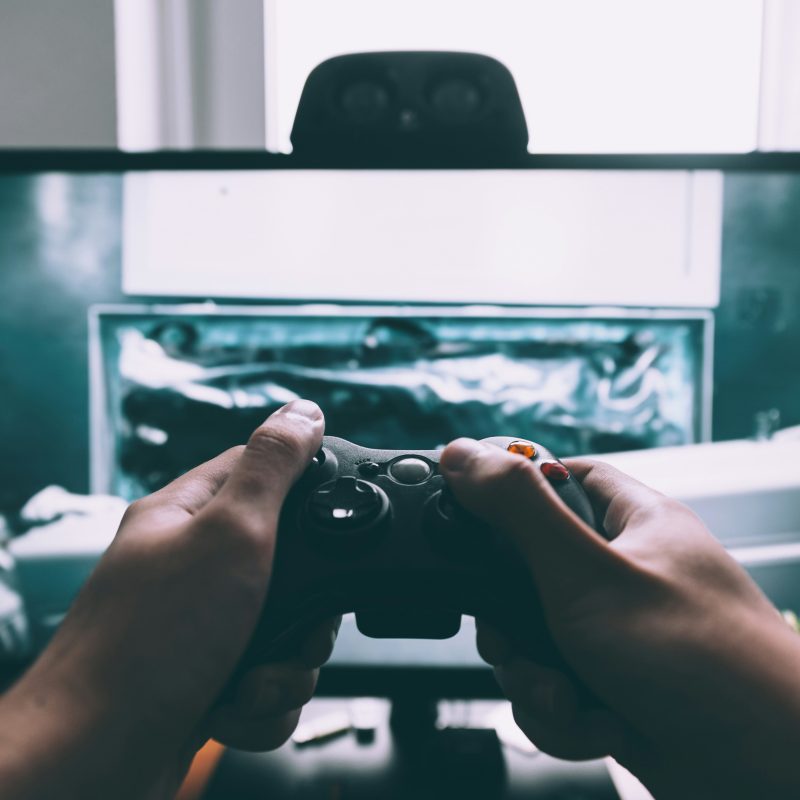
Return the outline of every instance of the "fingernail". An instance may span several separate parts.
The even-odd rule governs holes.
[[[448,445],[443,452],[440,461],[440,467],[449,472],[463,471],[467,467],[471,460],[478,456],[485,451],[485,446],[479,442],[472,439],[462,438],[456,440]]]
[[[296,399],[285,405],[276,412],[278,414],[285,414],[299,417],[316,422],[322,419],[323,415],[321,410],[317,404],[311,401],[304,399]]]

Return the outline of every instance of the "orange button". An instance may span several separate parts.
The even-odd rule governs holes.
[[[536,454],[535,446],[530,442],[525,440],[515,440],[507,446],[507,452],[518,454],[532,460]]]

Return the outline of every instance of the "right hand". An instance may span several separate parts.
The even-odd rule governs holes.
[[[569,461],[574,478],[581,481],[612,541],[602,539],[563,504],[534,463],[490,445],[462,439],[448,445],[441,457],[441,471],[462,505],[512,539],[527,562],[540,595],[549,628],[573,676],[521,659],[499,633],[479,623],[478,646],[483,657],[496,668],[497,679],[511,701],[518,725],[541,750],[561,758],[582,759],[611,755],[636,774],[658,798],[738,798],[800,796],[800,774],[795,759],[800,733],[800,640],[754,583],[690,510],[607,465],[587,460]],[[601,707],[582,706],[575,675],[601,703]]]

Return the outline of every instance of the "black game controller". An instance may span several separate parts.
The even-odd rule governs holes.
[[[290,657],[305,633],[323,620],[353,610],[359,630],[370,637],[445,639],[458,633],[462,613],[478,617],[504,631],[523,653],[543,664],[562,664],[545,624],[531,575],[511,543],[456,505],[438,469],[440,451],[403,451],[366,449],[339,438],[325,437],[317,457],[286,499],[280,522],[273,570],[265,606],[245,659],[247,665]],[[541,469],[565,504],[589,526],[596,528],[592,507],[580,484],[558,460],[538,444],[508,437],[494,437],[482,440],[528,458]]]

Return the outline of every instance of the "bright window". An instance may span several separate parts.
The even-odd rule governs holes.
[[[265,28],[267,148],[290,151],[289,135],[304,81],[312,68],[328,57],[350,52],[385,50],[460,50],[482,52],[502,60],[515,76],[528,120],[531,152],[743,152],[757,148],[763,0],[523,0],[265,0]]]

